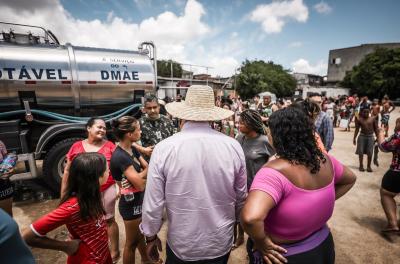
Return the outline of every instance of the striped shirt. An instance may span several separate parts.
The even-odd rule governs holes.
[[[69,232],[72,239],[80,239],[81,241],[77,253],[68,257],[67,263],[79,263],[94,264],[111,263],[111,258],[108,246],[108,239],[106,225],[103,217],[96,219],[90,219],[85,221],[79,216],[80,208],[76,197],[72,197],[50,213],[42,217],[30,225],[33,232],[37,235],[41,237],[45,236],[49,232],[65,224]]]

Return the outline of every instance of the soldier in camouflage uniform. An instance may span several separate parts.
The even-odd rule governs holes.
[[[160,106],[157,97],[153,95],[146,95],[144,99],[144,109],[145,115],[139,120],[142,132],[141,137],[141,141],[142,145],[135,144],[135,146],[143,155],[147,161],[149,160],[153,150],[154,146],[164,139],[172,136],[174,132],[174,128],[173,123],[170,119],[165,116],[160,114]]]

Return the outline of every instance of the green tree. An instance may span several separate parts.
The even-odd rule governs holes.
[[[181,65],[177,62],[170,60],[158,60],[157,63],[157,74],[158,76],[167,77],[171,77],[171,64],[172,62],[173,77],[178,78],[182,78],[182,69]]]
[[[242,98],[251,98],[255,95],[262,92],[268,91],[275,94],[279,97],[291,96],[294,94],[296,86],[296,80],[289,74],[288,70],[286,70],[281,66],[270,61],[266,62],[259,60],[251,61],[247,60],[242,63],[240,72],[237,77],[236,89]]]
[[[374,52],[367,55],[364,58],[358,65],[354,66],[352,70],[346,73],[341,85],[352,89],[352,92],[362,95],[366,95],[372,98],[381,98],[386,94],[392,98],[396,98],[400,97],[400,48],[395,49],[378,48]]]

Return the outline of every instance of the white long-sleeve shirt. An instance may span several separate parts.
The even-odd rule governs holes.
[[[191,261],[216,258],[225,255],[230,251],[233,241],[233,227],[247,196],[246,183],[246,169],[244,153],[239,143],[235,140],[219,132],[212,130],[207,122],[186,122],[182,131],[156,145],[151,157],[142,212],[142,222],[140,227],[143,234],[147,236],[152,236],[158,233],[162,224],[162,213],[165,205],[169,220],[167,242],[171,249],[178,258],[185,261]]]

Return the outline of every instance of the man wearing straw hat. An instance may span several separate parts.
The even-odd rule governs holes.
[[[150,162],[145,195],[143,205],[141,229],[146,238],[147,251],[152,260],[157,260],[161,243],[157,236],[162,224],[162,218],[163,208],[166,208],[168,219],[167,256],[166,264],[185,263],[195,263],[220,264],[227,263],[233,241],[233,233],[234,225],[246,198],[246,171],[244,154],[240,145],[236,140],[214,130],[210,127],[209,122],[229,118],[234,112],[214,106],[214,94],[212,88],[208,86],[191,86],[188,90],[185,101],[167,104],[166,109],[171,115],[185,121],[180,132],[161,142],[155,147]]]

